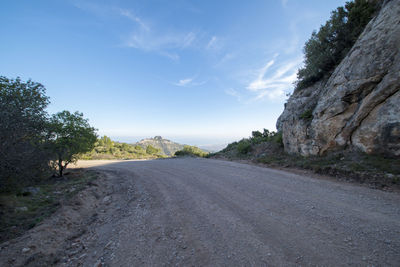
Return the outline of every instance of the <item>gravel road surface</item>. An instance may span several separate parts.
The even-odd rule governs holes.
[[[167,265],[190,266],[335,266],[342,265],[383,266],[400,266],[400,195],[350,184],[306,177],[287,172],[221,160],[183,158],[146,161],[107,162],[101,161],[87,161],[79,163],[81,167],[92,167],[105,173],[114,189],[107,199],[110,203],[103,212],[109,215],[95,224],[86,238],[92,237],[93,242],[87,244],[83,266],[102,262],[104,266],[158,266]]]

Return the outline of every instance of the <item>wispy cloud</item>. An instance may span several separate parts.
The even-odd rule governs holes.
[[[131,10],[120,8],[114,8],[120,15],[129,19],[132,21],[137,23],[143,29],[147,31],[151,31],[150,30],[149,26],[145,24],[142,20],[142,19],[137,16],[134,15]]]
[[[173,83],[174,85],[184,87],[188,87],[199,86],[204,84],[208,81],[196,81],[196,79],[194,76],[193,78],[189,77],[189,78],[182,79],[177,82]]]
[[[101,4],[96,2],[84,1],[72,0],[73,5],[77,8],[93,14],[100,17],[107,18],[117,16],[125,17],[134,22],[138,25],[143,29],[149,31],[150,29],[147,24],[143,22],[143,19],[136,15],[134,13],[132,10],[118,7],[109,5]]]
[[[157,25],[157,23],[150,23],[145,19],[136,14],[133,10],[114,6],[100,4],[95,2],[91,2],[73,1],[74,6],[103,18],[111,18],[117,16],[126,18],[130,21],[135,23],[133,29],[123,37],[123,46],[129,47],[148,52],[154,52],[171,59],[172,60],[177,61],[180,59],[179,50],[186,49],[193,46],[198,38],[196,33],[192,31],[184,32],[177,30],[172,30],[166,31],[163,26]]]
[[[260,69],[258,71],[257,77],[245,88],[252,92],[256,93],[255,100],[259,100],[265,98],[273,99],[282,98],[292,89],[293,83],[296,79],[297,75],[297,71],[300,66],[302,62],[302,58],[298,58],[287,62],[281,63],[277,66],[271,70],[275,63],[275,59],[268,61],[266,65]]]
[[[190,84],[193,80],[192,78],[189,78],[185,79],[178,80],[180,81],[177,83],[175,83],[175,85],[180,86],[186,86]]]
[[[196,33],[190,32],[185,34],[179,33],[160,33],[159,31],[151,30],[147,31],[143,30],[136,30],[130,34],[125,42],[125,46],[145,51],[155,51],[161,55],[166,56],[174,60],[180,59],[178,54],[177,54],[176,50],[181,50],[190,47],[196,38]]]
[[[180,60],[180,56],[176,53],[172,52],[158,51],[159,54],[168,58],[174,61],[178,61]]]
[[[226,89],[224,92],[228,95],[234,97],[239,101],[242,101],[242,95],[236,90],[232,88],[228,88],[230,89]]]
[[[124,44],[129,47],[145,51],[152,51],[176,61],[180,60],[180,57],[176,50],[184,49],[190,47],[195,41],[197,37],[195,32],[186,32],[186,33],[171,31],[165,31],[155,27],[150,28],[149,26],[144,23],[142,19],[134,15],[131,11],[124,9],[118,9],[121,16],[126,17],[140,25],[140,27],[133,30],[129,35]]]
[[[217,38],[216,36],[212,36],[212,37],[208,43],[206,47],[206,49],[208,49],[215,48],[217,42]]]
[[[110,8],[105,6],[94,3],[83,1],[79,1],[75,0],[71,2],[73,6],[84,11],[89,12],[98,16],[104,16],[109,13],[110,13]]]
[[[208,41],[205,46],[205,49],[208,50],[214,50],[218,51],[222,49],[224,45],[224,39],[220,37],[213,35]]]
[[[196,38],[196,34],[192,33],[194,32],[190,32],[186,34],[183,39],[182,46],[183,47],[187,47],[191,45]]]
[[[288,0],[281,0],[281,3],[284,8],[288,7],[287,6]]]
[[[212,67],[218,67],[229,61],[234,58],[235,58],[235,54],[233,53],[227,53]]]

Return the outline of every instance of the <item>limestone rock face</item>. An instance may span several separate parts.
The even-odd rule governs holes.
[[[289,99],[284,111],[278,120],[277,125],[278,130],[282,131],[285,150],[290,153],[296,153],[304,155],[320,155],[327,151],[342,149],[346,147],[354,147],[368,153],[400,156],[400,0],[393,0],[385,2],[378,15],[372,19],[348,54],[327,80],[321,81],[311,87],[295,91]]]

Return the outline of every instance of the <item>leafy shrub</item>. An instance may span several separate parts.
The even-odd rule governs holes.
[[[252,135],[249,139],[249,140],[253,145],[256,144],[260,144],[266,142],[273,142],[284,145],[283,144],[282,141],[282,133],[278,132],[273,132],[275,131],[270,132],[269,130],[265,129],[264,129],[262,134],[260,131],[254,131],[253,130]]]
[[[49,103],[49,99],[45,94],[45,89],[43,85],[30,80],[23,82],[20,78],[14,79],[9,79],[0,75],[0,178],[0,191],[11,190],[17,187],[27,185],[36,181],[43,176],[50,170],[48,164],[51,155],[44,150],[46,138],[47,124],[47,114],[45,110]]]
[[[313,117],[313,113],[312,115],[313,111],[310,109],[308,109],[304,111],[299,117],[300,119],[307,120],[311,120]]]
[[[248,154],[252,150],[254,146],[265,143],[275,143],[282,147],[283,147],[283,141],[281,132],[273,132],[275,131],[270,132],[270,131],[264,128],[263,132],[257,131],[253,131],[251,137],[242,140],[238,142],[234,142],[227,145],[227,147],[215,154],[236,154],[237,152],[240,154]]]
[[[251,144],[248,140],[244,139],[240,141],[237,146],[237,151],[241,154],[246,154],[250,152],[251,150]]]
[[[206,157],[210,154],[207,152],[206,152],[195,146],[193,146],[185,145],[183,149],[174,153],[175,156],[191,156],[202,157]]]
[[[280,145],[281,147],[285,146],[283,144],[283,139],[282,132],[278,132],[276,133],[271,137],[271,141],[275,143]]]
[[[236,150],[238,145],[238,142],[234,141],[236,142],[233,142],[227,145],[227,147],[222,150],[220,151],[224,153],[234,150]]]
[[[161,150],[156,148],[151,145],[148,145],[146,148],[146,153],[150,155],[156,155],[161,153]]]

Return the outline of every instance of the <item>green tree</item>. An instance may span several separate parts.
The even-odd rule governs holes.
[[[347,31],[349,43],[352,44],[356,41],[359,35],[361,34],[365,27],[371,19],[378,8],[379,0],[370,1],[362,0],[356,0],[354,1],[346,2],[345,6],[346,10],[348,10]]]
[[[9,79],[0,75],[0,190],[10,189],[17,185],[21,186],[30,183],[39,178],[48,170],[48,156],[42,148],[46,140],[46,126],[47,114],[45,109],[49,102],[48,98],[45,94],[45,87],[39,83],[34,82],[30,80],[24,82],[19,78]]]
[[[250,152],[252,148],[251,145],[251,144],[247,139],[243,139],[240,141],[239,142],[237,146],[237,149],[240,154],[246,154]]]
[[[255,138],[259,138],[263,137],[263,134],[259,131],[252,131],[252,137]]]
[[[50,129],[50,148],[56,157],[56,164],[60,178],[63,174],[63,170],[67,167],[69,163],[75,162],[78,158],[79,154],[91,151],[94,147],[97,137],[94,128],[89,125],[88,120],[84,118],[82,113],[77,112],[71,113],[68,111],[62,111],[52,116],[49,127]]]
[[[269,130],[264,128],[263,131],[263,137],[267,139],[271,137],[273,134],[274,136],[274,132],[270,132]]]
[[[146,153],[150,155],[155,155],[161,153],[161,150],[156,148],[151,145],[148,145],[146,148]]]
[[[378,6],[377,1],[359,0],[347,2],[344,7],[339,7],[331,13],[331,17],[325,24],[321,26],[318,32],[314,31],[309,39],[305,44],[304,49],[305,59],[303,68],[299,69],[297,74],[296,89],[301,89],[309,86],[322,79],[325,75],[329,75],[348,53],[365,27],[371,19]]]
[[[196,146],[184,145],[184,147],[183,149],[176,152],[175,153],[174,155],[177,156],[190,156],[205,157],[209,155],[209,153],[204,151],[197,147]]]
[[[102,137],[98,140],[99,144],[99,146],[103,146],[107,148],[108,149],[112,147],[113,145],[113,141],[108,137],[104,135],[103,137]]]

